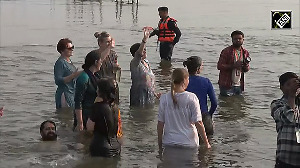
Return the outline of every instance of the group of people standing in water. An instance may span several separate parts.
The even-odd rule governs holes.
[[[94,34],[98,41],[99,49],[91,51],[86,55],[84,63],[81,70],[76,69],[70,58],[73,54],[74,46],[71,40],[66,38],[59,41],[57,45],[57,50],[61,55],[56,62],[54,66],[54,76],[56,85],[58,86],[55,97],[57,109],[69,107],[74,109],[74,121],[73,130],[80,131],[86,130],[94,132],[94,138],[91,144],[90,150],[91,156],[112,156],[119,155],[120,151],[120,145],[117,138],[122,136],[120,111],[118,107],[119,100],[118,91],[117,74],[120,69],[120,67],[117,61],[117,55],[113,49],[113,40],[110,34],[106,32],[99,33],[97,32]]]
[[[168,7],[158,7],[160,19],[157,30],[147,26],[143,28],[143,37],[140,43],[133,44],[130,48],[130,52],[133,57],[130,63],[130,68],[132,83],[130,90],[130,106],[136,106],[143,107],[155,104],[155,98],[160,101],[159,105],[157,129],[159,154],[163,154],[163,149],[166,149],[170,146],[177,146],[198,148],[199,144],[199,134],[203,140],[203,144],[208,148],[211,147],[207,137],[209,135],[213,135],[213,125],[212,116],[217,107],[217,101],[213,86],[209,79],[199,75],[203,68],[203,60],[197,56],[192,56],[188,58],[183,62],[183,66],[187,68],[176,68],[173,72],[171,78],[171,85],[170,92],[164,94],[158,93],[155,89],[155,76],[152,71],[147,57],[146,44],[149,37],[157,35],[160,42],[160,58],[170,62],[174,46],[179,40],[181,33],[176,23],[175,19],[168,17]],[[113,49],[114,45],[114,40],[110,34],[106,32],[99,33],[94,33],[98,41],[99,49],[91,51],[86,55],[82,70],[78,70],[73,64],[70,58],[73,54],[74,46],[71,40],[66,38],[59,41],[57,45],[57,51],[61,54],[54,66],[54,72],[55,82],[58,87],[55,95],[56,107],[57,109],[69,107],[74,109],[74,131],[93,131],[93,139],[90,146],[90,152],[91,156],[102,156],[106,157],[117,156],[120,154],[121,146],[118,140],[122,135],[120,111],[118,107],[119,99],[118,79],[120,76],[120,67],[118,63],[118,57],[116,53]],[[248,52],[241,47],[244,35],[239,31],[233,31],[232,36],[233,44],[230,49],[222,52],[218,64],[218,68],[221,72],[219,82],[221,91],[225,95],[240,94],[242,90],[237,88],[242,85],[240,82],[243,78],[243,73],[249,70],[249,62],[245,64],[240,63],[249,56]],[[212,106],[208,109],[207,96],[209,97]],[[230,82],[224,83],[223,78],[230,78]],[[240,90],[239,94],[236,90]]]

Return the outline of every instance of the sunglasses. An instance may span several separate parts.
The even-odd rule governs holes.
[[[74,50],[75,46],[74,48],[74,44],[73,46],[69,48],[65,48],[68,50]]]

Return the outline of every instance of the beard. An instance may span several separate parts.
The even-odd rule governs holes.
[[[53,132],[50,132],[48,133],[42,137],[43,141],[55,141],[57,138],[57,134]]]
[[[233,46],[237,48],[241,47],[243,43],[233,43]]]

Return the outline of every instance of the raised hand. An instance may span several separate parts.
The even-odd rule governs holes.
[[[154,28],[149,26],[145,26],[144,28],[143,26],[143,30],[145,30],[149,31],[149,32],[154,30]]]
[[[154,29],[151,27],[147,26],[143,28],[144,33],[144,37],[145,39],[149,38],[150,34],[150,30],[151,31]]]

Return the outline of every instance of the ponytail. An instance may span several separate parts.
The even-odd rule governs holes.
[[[174,84],[174,83],[172,80],[171,87],[171,94],[174,106],[178,105],[177,104],[177,101],[175,97]]]
[[[178,106],[178,103],[175,97],[175,89],[174,91],[175,85],[179,85],[183,83],[185,79],[189,77],[189,75],[187,71],[185,70],[187,69],[181,68],[176,68],[172,73],[171,91],[171,94],[174,106]]]

